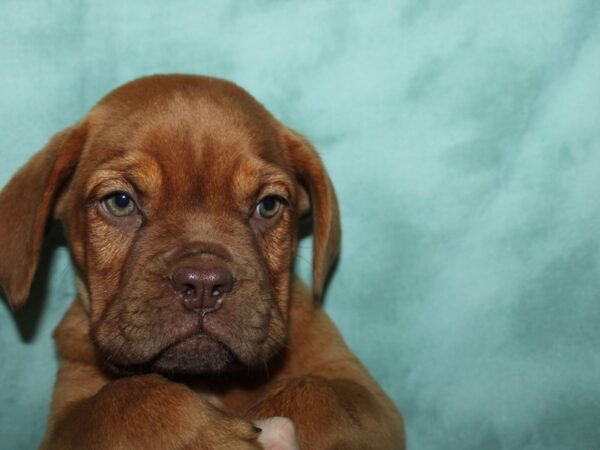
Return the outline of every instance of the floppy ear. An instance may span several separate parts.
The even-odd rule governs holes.
[[[315,301],[319,301],[322,295],[329,272],[336,260],[340,249],[341,232],[338,203],[332,184],[320,158],[313,146],[302,136],[288,129],[284,129],[284,138],[296,175],[309,193],[313,224],[313,294]]]
[[[13,310],[20,308],[26,301],[38,262],[41,246],[47,225],[50,221],[61,188],[77,164],[85,136],[84,125],[68,128],[54,135],[45,147],[37,153],[20,169],[0,192],[0,283]]]

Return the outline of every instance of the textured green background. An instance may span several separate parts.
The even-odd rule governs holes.
[[[0,185],[55,131],[79,119],[106,91],[137,76],[159,72],[203,73],[232,79],[248,89],[283,121],[306,134],[319,148],[337,188],[343,214],[344,250],[325,305],[355,350],[405,413],[411,449],[600,449],[600,5],[598,1],[551,0],[475,1],[201,2],[131,1],[0,1]],[[34,448],[43,431],[56,365],[49,335],[73,296],[73,277],[64,248],[57,248],[36,284],[36,299],[14,319],[3,302],[0,306],[0,448]],[[298,268],[307,273],[307,241]]]

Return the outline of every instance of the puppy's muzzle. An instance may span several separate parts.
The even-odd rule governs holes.
[[[173,288],[178,294],[179,299],[186,308],[192,311],[199,313],[204,314],[218,310],[221,306],[227,293],[232,292],[234,285],[234,278],[230,271],[213,262],[205,262],[192,264],[187,263],[175,269],[171,277],[171,284]]]

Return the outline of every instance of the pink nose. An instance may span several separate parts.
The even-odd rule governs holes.
[[[212,267],[189,267],[185,266],[176,269],[171,278],[171,284],[176,291],[181,294],[181,301],[187,308],[196,312],[209,312],[217,310],[221,306],[224,295],[232,290],[234,285],[234,280],[232,274],[227,270],[221,267],[216,266]]]

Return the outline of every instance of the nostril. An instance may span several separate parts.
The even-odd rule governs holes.
[[[187,308],[196,311],[211,311],[217,309],[221,306],[223,298],[226,294],[232,291],[235,283],[233,276],[228,270],[223,267],[209,265],[205,266],[202,265],[198,266],[186,266],[177,268],[174,272],[170,279],[173,289],[181,295],[181,300]]]

